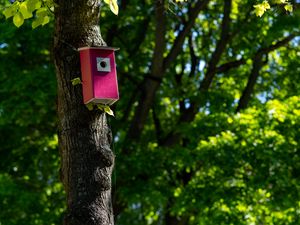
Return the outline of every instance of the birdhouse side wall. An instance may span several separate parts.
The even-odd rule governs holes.
[[[81,51],[80,52],[81,69],[82,79],[83,99],[85,104],[86,104],[91,101],[90,100],[94,98],[93,81],[92,71],[92,67],[91,65],[92,61],[91,54],[89,49],[86,49]]]

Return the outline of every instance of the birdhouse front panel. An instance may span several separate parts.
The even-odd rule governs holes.
[[[79,49],[80,51],[82,77],[83,95],[85,104],[92,102],[110,105],[117,101],[119,98],[117,79],[116,66],[114,54],[115,48],[103,47],[85,47]]]

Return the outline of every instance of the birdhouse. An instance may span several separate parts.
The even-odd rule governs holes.
[[[79,48],[80,56],[82,79],[82,83],[84,104],[93,103],[98,103],[107,105],[111,105],[119,99],[118,86],[117,80],[116,65],[115,60],[114,51],[118,50],[117,48],[107,47],[83,47]]]

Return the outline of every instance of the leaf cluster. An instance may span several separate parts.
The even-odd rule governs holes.
[[[23,25],[25,19],[34,18],[32,22],[32,27],[33,29],[39,26],[43,26],[48,23],[49,23],[50,19],[50,11],[51,7],[53,11],[54,4],[52,0],[26,0],[24,1],[15,1],[10,5],[5,7],[3,11],[3,15],[4,14],[6,19],[13,17],[13,22],[16,27],[21,27],[19,26]]]

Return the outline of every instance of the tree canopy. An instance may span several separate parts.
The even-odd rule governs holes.
[[[116,118],[109,119],[114,141],[113,150],[117,156],[113,177],[113,201],[116,224],[159,224],[163,225],[258,224],[295,225],[300,223],[300,155],[299,151],[300,93],[299,1],[269,1],[262,14],[257,12],[257,5],[267,4],[263,1],[219,0],[208,0],[180,2],[175,1],[121,0],[118,17],[111,13],[109,7],[103,6],[101,12],[101,32],[107,45],[121,47],[116,54],[120,94],[120,99],[113,109]],[[19,9],[11,15],[13,23],[8,19],[8,12],[1,15],[0,52],[0,160],[0,224],[61,224],[65,208],[63,188],[59,180],[59,154],[57,149],[56,86],[51,50],[53,35],[52,6],[57,7],[52,1],[31,1],[39,4],[25,12],[21,6],[24,2],[0,0],[4,13],[7,6],[19,4]],[[39,28],[32,31],[32,27],[45,24]],[[39,10],[45,13],[42,17]]]

